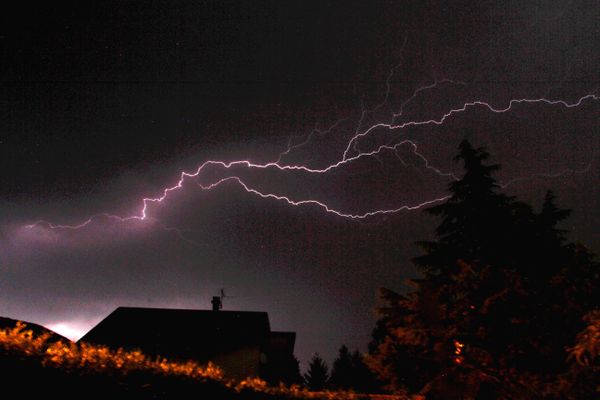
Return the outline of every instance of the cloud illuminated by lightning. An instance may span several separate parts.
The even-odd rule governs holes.
[[[385,131],[393,133],[417,126],[442,125],[450,119],[471,109],[479,108],[495,114],[509,113],[516,105],[527,104],[547,106],[559,106],[563,108],[576,108],[587,102],[598,101],[600,97],[592,93],[583,96],[571,103],[561,99],[535,98],[526,98],[510,99],[505,106],[497,106],[481,99],[463,103],[460,107],[449,109],[439,117],[413,120],[396,123],[397,118],[404,116],[404,108],[425,91],[434,89],[443,84],[464,85],[466,83],[445,79],[419,87],[400,105],[398,110],[392,114],[391,121],[387,123],[377,122],[363,129],[362,125],[366,115],[374,113],[388,101],[391,86],[390,80],[396,67],[390,73],[386,81],[386,92],[384,101],[371,109],[363,109],[354,133],[347,141],[339,158],[324,167],[318,168],[302,163],[287,163],[283,160],[294,151],[308,145],[315,135],[323,136],[332,133],[344,120],[340,120],[325,130],[314,129],[302,140],[297,143],[290,137],[287,148],[279,154],[275,161],[264,163],[257,163],[247,159],[230,161],[216,160],[208,160],[198,166],[195,171],[181,171],[177,183],[161,189],[160,195],[153,197],[144,197],[141,201],[141,207],[137,213],[127,216],[120,216],[108,213],[96,214],[81,222],[73,225],[56,224],[41,220],[26,226],[28,228],[39,227],[75,230],[86,227],[96,220],[103,218],[121,223],[133,221],[151,221],[164,229],[172,231],[184,239],[182,233],[176,228],[165,226],[150,215],[150,206],[163,203],[171,193],[182,189],[186,180],[199,178],[208,167],[217,167],[223,170],[230,170],[235,167],[242,167],[254,171],[273,170],[291,174],[327,174],[337,169],[345,167],[363,158],[375,157],[387,151],[397,156],[404,165],[408,165],[396,152],[402,146],[409,146],[415,156],[422,160],[426,169],[445,179],[458,179],[450,172],[445,172],[437,168],[419,151],[417,143],[406,139],[402,140],[392,139],[385,144],[375,146],[368,150],[359,150],[359,142],[376,131]],[[249,186],[239,175],[223,177],[209,184],[196,183],[203,190],[210,190],[228,182],[234,182],[245,191],[261,198],[280,201],[292,206],[315,206],[326,212],[348,219],[365,219],[377,216],[418,209],[448,199],[447,195],[428,199],[417,204],[403,204],[396,207],[381,209],[373,209],[357,213],[352,213],[332,207],[326,201],[313,198],[295,199],[280,193],[259,190]],[[515,178],[503,184],[503,188],[519,180],[532,179],[532,176]],[[535,174],[535,176],[561,176],[574,171],[569,170],[554,174]]]

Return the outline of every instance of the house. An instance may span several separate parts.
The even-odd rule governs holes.
[[[288,376],[297,364],[293,355],[295,332],[275,332],[271,331],[267,312],[227,311],[220,311],[220,298],[216,296],[213,300],[213,310],[168,309],[152,308],[119,307],[81,338],[80,342],[105,345],[112,348],[138,349],[149,355],[158,355],[175,360],[193,360],[203,363],[211,361],[222,368],[227,377],[241,379],[250,376],[258,376],[271,382],[289,382]]]

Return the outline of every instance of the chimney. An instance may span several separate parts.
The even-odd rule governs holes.
[[[222,308],[222,304],[221,299],[219,296],[213,296],[212,299],[211,304],[212,302],[212,311],[218,311]]]

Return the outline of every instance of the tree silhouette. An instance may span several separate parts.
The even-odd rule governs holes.
[[[352,362],[354,382],[349,388],[361,393],[376,393],[381,392],[382,388],[381,382],[377,378],[373,372],[369,368],[365,361],[365,356],[356,349],[352,354],[351,358]]]
[[[363,355],[357,350],[351,353],[345,345],[341,345],[338,355],[333,364],[329,384],[332,388],[337,389],[353,390],[360,393],[372,393],[380,391],[380,386],[375,376],[365,363]]]
[[[419,242],[425,253],[412,261],[423,270],[424,278],[412,280],[416,291],[402,294],[383,288],[382,297],[388,305],[381,309],[382,317],[374,333],[367,364],[394,390],[405,388],[432,398],[570,398],[569,386],[582,393],[590,387],[559,385],[559,378],[575,374],[565,349],[573,345],[578,334],[585,328],[584,317],[600,306],[600,273],[593,256],[584,246],[567,243],[565,233],[558,226],[570,213],[555,206],[555,195],[549,191],[538,214],[528,205],[503,194],[493,174],[500,166],[486,163],[490,156],[485,149],[472,147],[467,141],[462,141],[456,160],[463,163],[465,170],[463,177],[449,185],[450,197],[445,203],[430,208],[425,211],[441,218],[435,241]]]
[[[474,149],[467,140],[460,143],[458,155],[454,158],[455,162],[462,161],[466,172],[461,179],[450,184],[449,189],[451,196],[445,203],[426,209],[427,213],[441,217],[442,221],[436,229],[437,241],[419,242],[427,253],[414,259],[415,264],[421,267],[430,276],[447,273],[447,269],[452,269],[457,259],[486,262],[492,259],[501,259],[511,230],[507,225],[510,220],[510,204],[512,199],[499,192],[500,187],[491,174],[501,168],[498,164],[487,165],[483,164],[491,155],[483,148]]]
[[[303,383],[303,377],[300,372],[300,364],[298,359],[294,355],[283,368],[284,371],[283,374],[284,377],[283,382],[288,385],[297,384],[299,385]]]
[[[331,373],[330,383],[333,388],[338,389],[349,389],[353,387],[354,383],[354,368],[352,356],[348,348],[344,345],[342,345],[339,350],[338,357],[334,360]]]
[[[304,381],[300,371],[298,359],[292,355],[281,355],[277,357],[272,357],[269,363],[261,366],[261,377],[267,382],[272,385],[278,385],[279,383],[283,383],[287,385],[298,384],[302,384]]]
[[[309,367],[308,371],[304,374],[304,378],[305,384],[310,390],[315,391],[321,391],[325,389],[329,381],[329,373],[328,366],[320,356],[317,352],[312,358]]]

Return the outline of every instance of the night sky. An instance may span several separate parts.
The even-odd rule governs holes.
[[[502,168],[497,177],[508,193],[539,206],[547,188],[556,191],[559,205],[575,210],[565,225],[572,238],[600,252],[600,8],[597,1],[437,1],[294,2],[286,1],[173,1],[157,2],[105,1],[43,4],[20,2],[20,8],[3,9],[0,37],[0,315],[40,323],[76,339],[119,305],[210,309],[210,298],[225,287],[224,309],[268,311],[273,329],[297,331],[296,354],[304,364],[314,351],[330,361],[342,343],[365,351],[376,317],[378,287],[407,291],[406,279],[418,276],[409,259],[419,253],[416,240],[431,239],[436,220],[423,214],[421,204],[445,197],[447,184],[462,173],[452,159],[462,138],[487,147]],[[208,163],[197,176],[187,177],[159,203],[143,199],[161,198],[180,181],[182,170],[193,174],[208,160],[234,164]]]

